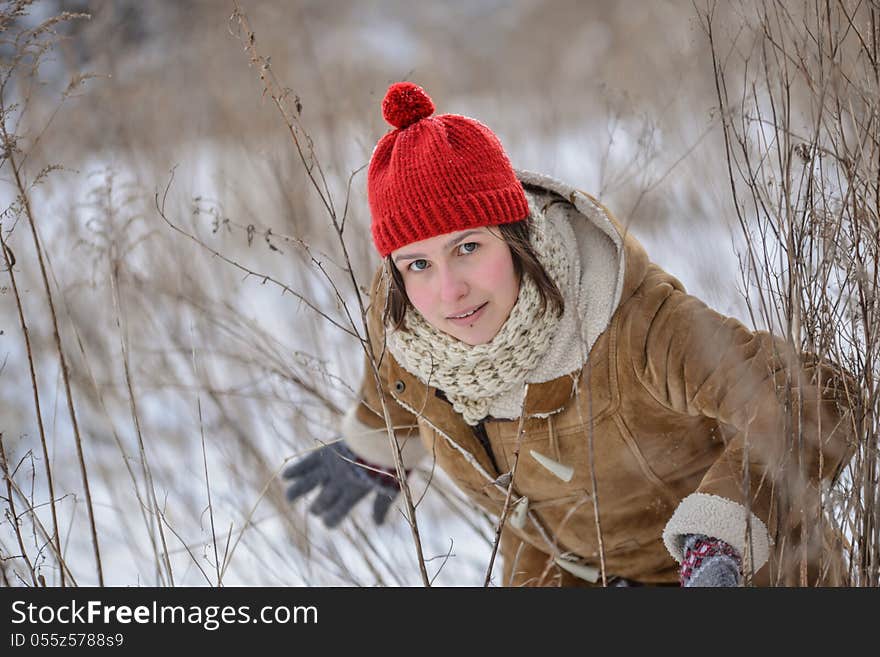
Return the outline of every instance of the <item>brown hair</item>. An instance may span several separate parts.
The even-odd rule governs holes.
[[[549,305],[558,317],[564,313],[564,300],[561,292],[539,261],[530,241],[531,219],[528,217],[520,221],[496,226],[510,249],[515,272],[521,282],[524,273],[529,275],[536,284],[541,302],[540,313],[546,312]],[[397,330],[405,330],[404,319],[406,311],[412,305],[407,295],[402,275],[389,255],[384,262],[390,276],[388,300],[385,307],[385,323]]]

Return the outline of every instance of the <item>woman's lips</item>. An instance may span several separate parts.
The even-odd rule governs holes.
[[[489,302],[486,302],[480,306],[477,311],[470,315],[462,318],[447,318],[447,320],[458,326],[467,326],[471,325],[479,319],[484,313],[485,309]]]

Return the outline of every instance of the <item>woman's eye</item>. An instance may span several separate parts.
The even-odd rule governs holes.
[[[428,265],[427,261],[423,259],[417,259],[412,262],[408,267],[411,271],[422,271],[426,269]]]
[[[466,254],[475,252],[478,248],[480,244],[473,242],[463,244],[459,247],[461,252]]]

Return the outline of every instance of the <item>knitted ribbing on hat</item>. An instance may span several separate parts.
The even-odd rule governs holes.
[[[540,296],[536,285],[529,275],[523,274],[517,299],[508,318],[494,338],[486,344],[469,345],[433,327],[411,306],[405,314],[405,330],[390,332],[388,344],[389,350],[401,366],[414,375],[423,383],[443,390],[453,407],[469,425],[475,425],[487,416],[493,399],[522,384],[530,371],[534,370],[548,350],[560,318],[549,305],[544,313],[540,313]],[[542,213],[535,208],[529,198],[531,222],[530,241],[540,262],[561,291],[569,288],[571,269],[564,244]]]

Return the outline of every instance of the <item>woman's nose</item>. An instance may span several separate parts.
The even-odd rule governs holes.
[[[456,302],[468,293],[469,288],[467,283],[463,276],[456,272],[453,267],[441,268],[440,275],[440,297],[442,302]]]

